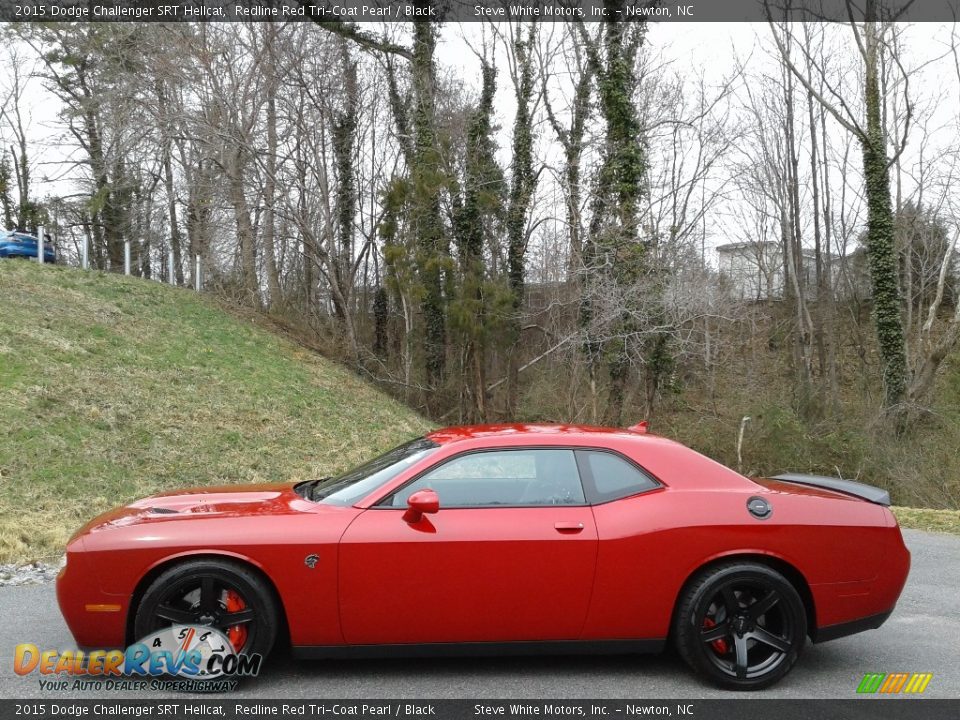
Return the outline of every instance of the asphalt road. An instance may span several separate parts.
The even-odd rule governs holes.
[[[672,652],[660,656],[584,657],[362,661],[292,661],[288,656],[273,656],[260,677],[244,682],[232,697],[293,699],[458,698],[728,698],[736,695],[701,683]],[[851,698],[865,672],[934,672],[925,697],[960,698],[960,537],[914,531],[903,531],[912,555],[912,572],[895,613],[881,629],[815,646],[808,644],[797,666],[785,680],[762,694],[767,698]],[[83,693],[54,693],[40,690],[37,675],[19,677],[13,671],[13,651],[17,643],[32,642],[43,648],[72,648],[72,639],[57,610],[53,584],[0,589],[0,698],[44,697],[49,700],[84,697]],[[112,698],[133,697],[142,699],[144,695],[111,693]],[[87,697],[102,697],[102,693],[88,693]]]

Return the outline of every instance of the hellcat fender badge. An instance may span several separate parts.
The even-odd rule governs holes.
[[[306,556],[304,562],[307,567],[311,569],[314,569],[319,560],[319,556],[316,554],[311,554]]]

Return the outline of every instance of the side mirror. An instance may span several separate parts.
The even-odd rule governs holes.
[[[439,508],[439,498],[436,492],[431,489],[424,489],[411,494],[407,500],[408,508],[403,515],[403,519],[408,523],[414,524],[422,520],[424,514],[433,514],[438,512]]]

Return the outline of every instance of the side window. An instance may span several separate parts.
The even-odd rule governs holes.
[[[610,452],[587,450],[579,450],[576,454],[593,503],[604,502],[640,493],[658,487],[658,483],[634,465],[618,455]]]
[[[578,505],[586,503],[573,451],[568,449],[517,449],[513,450],[476,452],[454,458],[402,488],[381,504],[396,507],[405,507],[409,496],[419,490],[429,488],[437,492],[441,508],[450,507]]]

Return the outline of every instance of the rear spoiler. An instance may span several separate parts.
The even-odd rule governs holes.
[[[829,490],[853,496],[879,505],[890,506],[891,500],[888,491],[869,485],[849,480],[804,474],[786,473],[771,478],[771,479],[796,484],[810,486]]]

